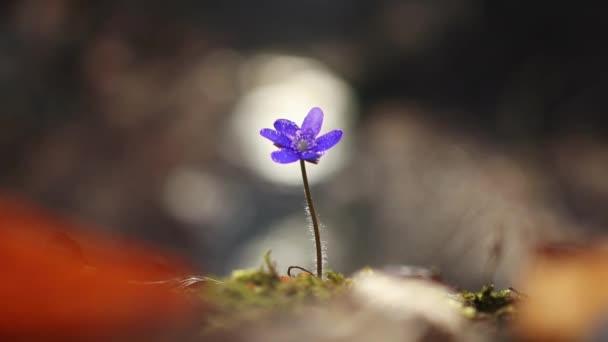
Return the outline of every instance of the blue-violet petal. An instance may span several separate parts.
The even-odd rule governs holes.
[[[278,163],[285,164],[294,162],[300,159],[298,155],[294,152],[288,149],[280,149],[280,150],[272,152],[271,155],[271,159],[274,161]]]
[[[307,151],[302,153],[301,155],[301,159],[306,160],[310,160],[310,161],[314,160],[318,160],[323,154],[324,153],[315,151],[310,150],[312,151]]]
[[[279,119],[275,121],[274,126],[278,132],[283,134],[287,136],[288,138],[292,139],[296,136],[296,132],[300,130],[300,128],[293,122],[289,120],[285,119]]]
[[[311,133],[315,137],[320,133],[323,121],[324,115],[322,110],[317,107],[312,108],[304,119],[302,126],[302,131]]]
[[[321,152],[325,151],[329,149],[338,143],[341,139],[343,133],[342,130],[333,130],[323,135],[316,139],[316,145],[315,149],[317,152]]]
[[[289,147],[291,144],[291,140],[286,136],[276,131],[271,129],[265,128],[260,131],[260,135],[268,139],[280,147]]]

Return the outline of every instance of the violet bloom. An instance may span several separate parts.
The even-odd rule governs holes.
[[[324,115],[322,110],[317,107],[312,108],[304,119],[301,128],[292,121],[285,119],[279,119],[275,121],[274,126],[276,130],[266,128],[261,130],[260,134],[271,141],[280,149],[271,153],[271,159],[276,162],[282,164],[291,163],[300,160],[311,162],[316,164],[326,151],[338,143],[341,139],[343,132],[340,130],[333,130],[319,137],[317,137],[320,132]]]

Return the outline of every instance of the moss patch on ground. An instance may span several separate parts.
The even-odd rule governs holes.
[[[303,272],[293,277],[279,275],[267,252],[264,258],[265,262],[263,266],[258,269],[236,270],[228,277],[207,282],[201,294],[201,298],[207,308],[207,316],[204,323],[204,332],[214,332],[220,330],[227,330],[278,313],[284,312],[295,313],[302,304],[306,304],[329,300],[349,292],[352,282],[341,274],[326,270],[323,280],[309,273]]]
[[[235,270],[229,277],[219,278],[215,281],[207,281],[199,295],[206,308],[205,320],[203,326],[203,334],[211,334],[231,331],[248,324],[255,324],[262,319],[280,316],[286,313],[297,315],[304,304],[325,303],[349,293],[354,281],[338,273],[327,271],[323,280],[311,274],[304,272],[292,277],[279,275],[268,253],[264,257],[264,265],[258,269]],[[511,289],[495,291],[493,285],[485,286],[478,292],[461,291],[448,298],[461,307],[464,316],[471,319],[502,320],[511,316],[515,311],[515,305],[522,295]]]
[[[494,285],[485,285],[480,291],[476,292],[463,291],[458,293],[454,299],[463,305],[463,313],[466,317],[474,319],[496,319],[501,320],[510,318],[515,312],[515,306],[517,302],[521,300],[523,295],[512,289],[505,289],[498,291],[494,291]]]

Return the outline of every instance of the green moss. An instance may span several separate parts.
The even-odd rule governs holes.
[[[486,285],[478,292],[473,292],[463,291],[457,294],[455,299],[463,305],[463,313],[466,317],[473,318],[495,318],[500,319],[507,318],[515,312],[515,304],[522,296],[511,289],[506,289],[498,291],[494,291],[494,285]]]
[[[206,311],[203,327],[204,334],[211,334],[237,331],[248,324],[258,324],[266,318],[282,317],[284,313],[298,315],[303,305],[310,303],[326,302],[348,293],[352,286],[352,280],[339,273],[326,271],[323,280],[305,271],[294,277],[280,276],[268,251],[264,256],[262,266],[257,269],[234,270],[228,278],[218,278],[217,282],[207,282],[198,294],[205,305]],[[484,287],[478,292],[463,291],[450,296],[451,302],[461,309],[463,316],[472,319],[491,319],[500,320],[510,317],[515,311],[515,304],[522,296],[511,288],[495,292],[493,284]],[[368,268],[361,272],[374,273],[372,269]]]
[[[204,325],[206,331],[221,329],[230,329],[239,325],[279,312],[294,312],[302,304],[323,300],[327,300],[345,293],[351,286],[351,281],[341,274],[326,270],[326,278],[322,279],[304,272],[294,277],[280,276],[279,275],[268,251],[264,256],[264,265],[258,269],[236,270],[229,277],[221,279],[217,282],[210,282],[205,285],[200,295],[209,312]]]

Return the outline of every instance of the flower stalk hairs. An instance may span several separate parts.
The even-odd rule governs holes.
[[[271,153],[271,158],[275,163],[285,164],[299,161],[301,169],[306,200],[311,217],[313,228],[316,252],[316,258],[317,276],[322,277],[323,262],[321,241],[318,221],[311,194],[307,175],[305,162],[317,164],[322,156],[332,147],[334,146],[341,140],[343,132],[340,130],[333,130],[323,135],[318,136],[321,130],[324,115],[322,110],[317,107],[313,107],[308,113],[300,127],[292,121],[285,119],[279,119],[275,121],[274,126],[275,130],[267,128],[261,130],[260,134],[274,143],[278,150]]]

